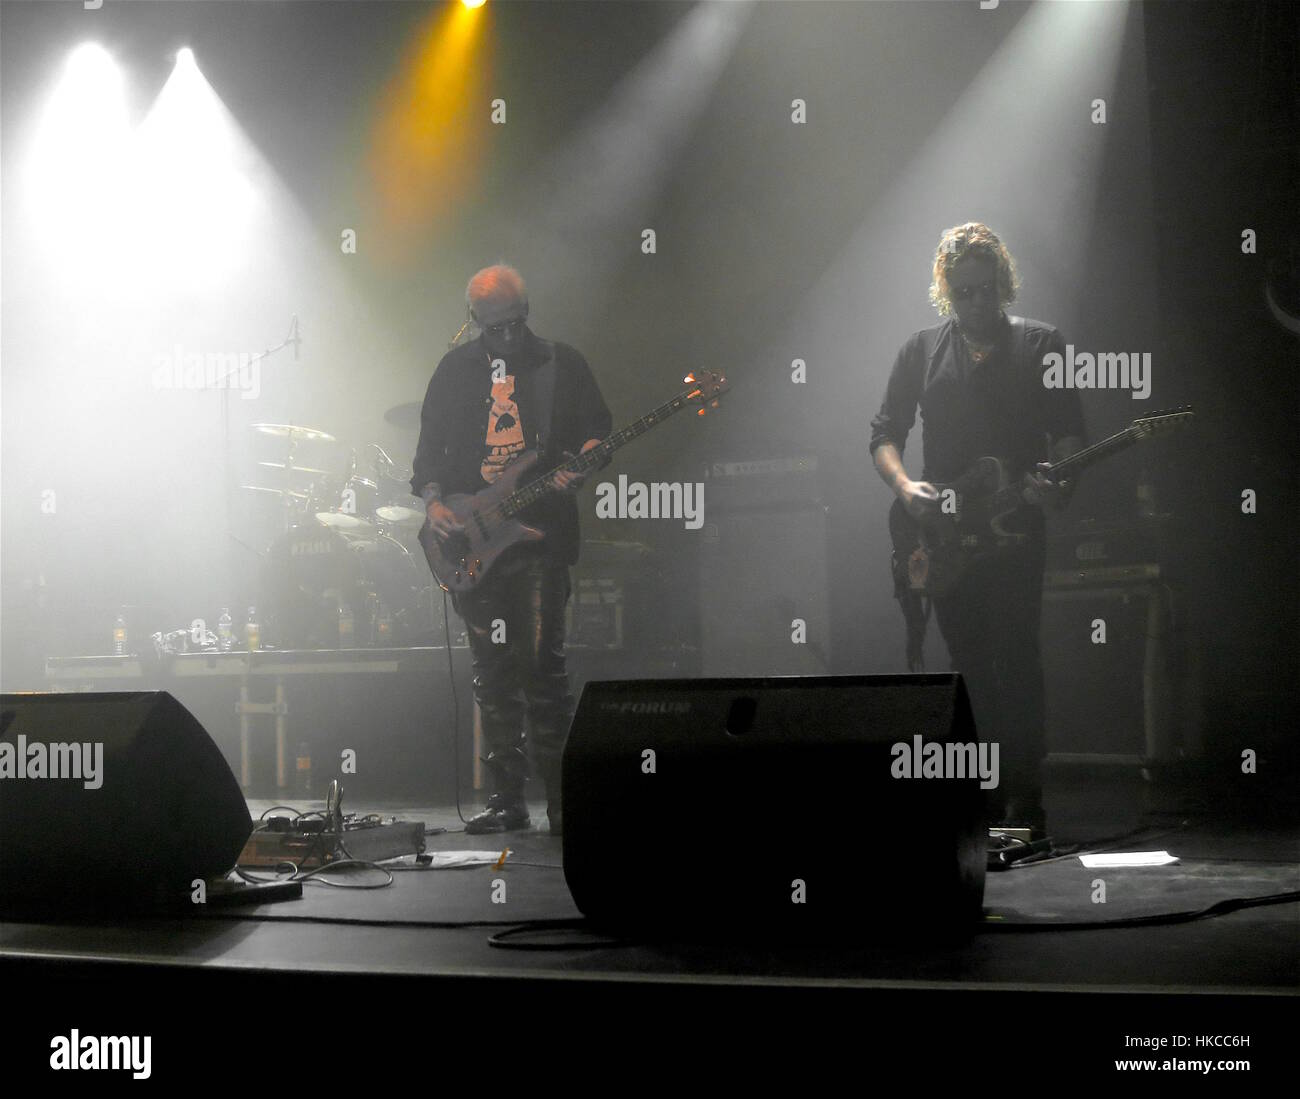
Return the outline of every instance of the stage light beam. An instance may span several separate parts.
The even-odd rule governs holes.
[[[135,273],[146,281],[163,280],[173,287],[199,289],[217,285],[243,263],[254,243],[249,234],[264,204],[250,178],[255,157],[241,131],[200,70],[192,50],[185,48],[178,52],[173,70],[137,133],[133,159],[133,224],[137,243]]]
[[[398,264],[420,257],[432,236],[458,204],[470,197],[478,180],[486,143],[490,65],[481,40],[483,20],[464,6],[453,6],[433,14],[407,52],[400,67],[383,92],[372,135],[369,165],[379,249]]]
[[[107,212],[119,208],[130,135],[125,78],[115,61],[102,46],[90,42],[73,50],[37,124],[27,164],[27,198],[32,216],[32,227],[52,256],[72,264],[72,274],[81,269],[76,260],[81,254],[94,254],[110,247],[115,227]]]

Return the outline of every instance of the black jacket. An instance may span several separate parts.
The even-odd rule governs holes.
[[[1036,320],[1025,320],[1025,352],[1017,357],[1012,327],[1004,316],[993,355],[984,364],[973,364],[953,318],[912,335],[898,352],[880,410],[871,423],[870,451],[889,441],[902,453],[919,408],[922,418],[923,468],[919,480],[946,482],[954,479],[985,454],[1008,459],[1014,476],[1032,470],[1036,462],[1049,459],[1045,437],[1085,436],[1079,390],[1046,388],[1043,384],[1043,356],[1049,352],[1066,353],[1059,330]]]
[[[413,464],[412,491],[417,496],[428,483],[438,484],[442,497],[477,492],[488,485],[479,471],[487,453],[486,436],[492,401],[491,357],[478,338],[448,352],[439,363],[428,386],[421,413],[421,432]],[[581,354],[564,343],[546,344],[526,329],[518,353],[507,361],[507,370],[515,379],[514,398],[525,440],[530,449],[536,446],[542,418],[533,390],[534,375],[547,357],[547,348],[553,346],[556,360],[551,427],[538,469],[539,473],[560,463],[563,450],[576,454],[588,439],[603,439],[611,430],[611,416],[589,367]],[[532,507],[525,518],[548,533],[542,548],[551,558],[571,565],[578,557],[578,513],[574,496],[555,492]]]

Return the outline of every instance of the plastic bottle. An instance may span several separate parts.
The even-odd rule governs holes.
[[[233,620],[227,607],[223,607],[218,623],[218,645],[219,651],[224,653],[232,651],[234,644]]]
[[[378,636],[380,605],[380,601],[376,593],[368,591],[365,601],[363,631],[366,639],[365,643],[369,647],[375,647],[380,644]]]
[[[304,740],[300,742],[296,757],[295,780],[295,788],[298,795],[310,794],[312,786],[311,781],[311,759],[309,743]]]
[[[123,608],[117,616],[114,625],[113,634],[114,656],[128,656],[128,640],[127,625]]]
[[[349,649],[354,647],[354,617],[350,604],[345,600],[341,600],[339,615],[339,649]]]
[[[253,652],[260,650],[260,626],[257,621],[257,616],[255,606],[250,606],[245,627],[245,638],[248,651]]]
[[[378,607],[376,630],[376,646],[381,647],[390,647],[393,642],[393,622],[391,614],[386,604],[381,600]]]

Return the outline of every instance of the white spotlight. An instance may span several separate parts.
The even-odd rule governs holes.
[[[109,53],[99,44],[85,43],[72,51],[35,128],[27,164],[27,195],[32,211],[32,227],[45,246],[66,260],[86,258],[104,244],[111,224],[104,210],[111,209],[119,196],[130,131],[123,74]]]
[[[230,115],[201,72],[190,48],[178,51],[175,66],[139,130],[136,143],[134,201],[137,249],[133,258],[140,280],[161,278],[174,288],[202,289],[217,286],[248,257],[250,223],[260,203],[248,176],[253,154]]]

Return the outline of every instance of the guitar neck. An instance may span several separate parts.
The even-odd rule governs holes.
[[[1130,427],[1062,459],[1051,465],[1047,475],[1053,479],[1058,479],[1058,474],[1071,473],[1079,473],[1099,461],[1134,445],[1144,437],[1142,432]]]
[[[512,515],[534,503],[555,489],[550,480],[558,472],[586,473],[602,464],[617,451],[686,407],[695,391],[695,387],[682,391],[668,401],[617,432],[613,433],[589,450],[572,458],[517,489],[501,502],[503,514]]]
[[[1052,480],[1059,480],[1070,474],[1078,474],[1090,466],[1162,431],[1186,426],[1192,418],[1192,411],[1186,407],[1178,410],[1156,413],[1151,416],[1134,422],[1126,428],[1051,465],[1045,474]],[[1000,489],[995,495],[998,506],[1009,504],[1019,497],[1020,485],[1012,484]]]

